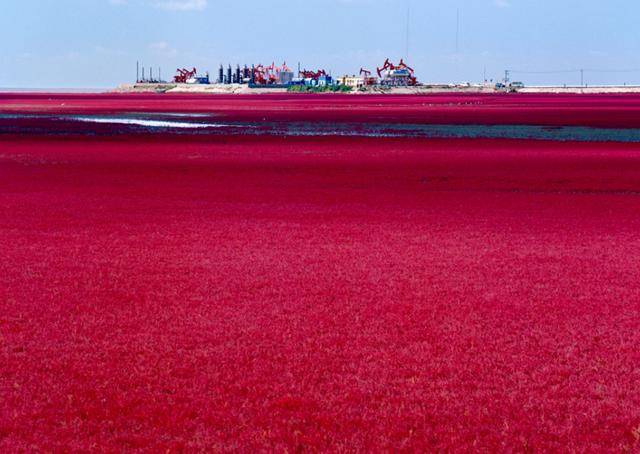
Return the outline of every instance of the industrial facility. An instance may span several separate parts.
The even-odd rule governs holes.
[[[196,68],[178,68],[170,84],[206,85],[212,84],[227,85],[235,84],[246,85],[250,88],[287,88],[292,87],[305,88],[324,88],[347,87],[351,89],[364,89],[368,87],[405,87],[418,85],[413,69],[406,64],[402,58],[397,65],[386,59],[381,67],[376,68],[376,75],[372,75],[372,71],[362,68],[358,75],[345,75],[335,78],[325,69],[310,70],[302,69],[299,64],[296,72],[285,64],[279,65],[272,63],[268,65],[261,64],[243,65],[220,64],[216,80],[211,80],[209,72],[199,73]],[[145,70],[144,65],[140,75],[140,64],[136,66],[136,83],[145,84],[164,84],[169,83],[162,80],[160,70],[157,71],[157,77],[153,77],[153,69]]]

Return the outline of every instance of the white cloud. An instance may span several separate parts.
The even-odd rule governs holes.
[[[138,4],[145,4],[168,11],[201,11],[207,8],[208,4],[208,0],[107,0],[110,4],[119,6],[123,5]]]
[[[207,0],[163,0],[161,1],[154,1],[154,5],[162,9],[173,11],[199,11],[204,10],[207,6]]]
[[[102,55],[113,56],[123,56],[128,55],[126,51],[119,49],[114,49],[102,46],[98,45],[94,47],[95,52]]]
[[[149,44],[149,48],[157,55],[165,57],[171,57],[169,58],[175,57],[178,53],[176,49],[172,48],[166,41],[160,41]]]

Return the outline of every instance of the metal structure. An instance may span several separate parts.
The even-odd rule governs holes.
[[[324,69],[320,69],[314,72],[309,70],[303,69],[305,70],[300,71],[298,76],[304,79],[309,79],[317,81],[319,79],[323,76],[327,76],[327,74],[325,70]]]
[[[242,70],[242,79],[241,83],[248,83],[251,81],[252,77],[252,70],[246,65],[245,64]]]
[[[267,85],[286,84],[290,83],[293,77],[293,73],[284,62],[281,66],[277,66],[273,62],[270,66],[265,66],[261,64],[255,65],[252,67],[251,76],[251,83],[257,85]]]
[[[176,71],[176,75],[174,77],[174,82],[177,83],[187,83],[188,80],[196,77],[197,73],[196,67],[191,69],[193,70],[189,70],[185,68],[180,69],[179,67]]]
[[[161,73],[161,69],[158,67],[157,77],[154,77],[153,68],[148,68],[148,73],[143,65],[142,68],[137,60],[136,65],[136,83],[166,83],[162,79]],[[142,70],[142,75],[140,75],[140,70]]]
[[[410,67],[401,59],[397,65],[393,64],[387,57],[382,67],[377,68],[377,73],[381,80],[381,85],[396,86],[413,86],[417,84],[417,80],[414,74],[414,70]]]
[[[371,71],[363,68],[361,68],[359,74],[363,81],[363,85],[366,86],[372,86],[377,84],[377,78],[371,76]]]
[[[253,66],[252,82],[257,85],[267,85],[276,83],[277,79],[273,71],[274,65],[269,66],[265,66],[261,64]]]
[[[242,66],[236,64],[234,69],[230,63],[225,70],[225,65],[221,64],[219,67],[216,83],[221,84],[242,84],[251,83],[253,70],[246,65]]]

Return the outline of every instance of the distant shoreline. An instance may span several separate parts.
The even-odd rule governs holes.
[[[30,88],[0,87],[0,94],[33,93],[74,94],[143,93],[159,93],[229,95],[234,94],[242,95],[257,94],[283,94],[289,92],[284,88],[250,88],[246,85],[234,84],[225,85],[221,84],[199,85],[177,84],[123,84],[115,88]],[[430,84],[413,87],[368,87],[364,90],[354,90],[346,95],[389,94],[389,95],[408,94],[422,95],[448,93],[463,93],[480,94],[505,93],[505,90],[498,90],[488,85],[460,85]],[[512,91],[519,93],[554,94],[640,94],[640,85],[597,85],[585,87],[577,86],[528,86]]]
[[[108,93],[114,90],[111,88],[32,88],[0,87],[0,93],[54,93],[58,94],[73,93],[79,93],[77,94],[88,93],[92,94],[99,93]]]
[[[186,84],[122,84],[113,91],[117,93],[174,93],[221,94],[248,94],[287,93],[287,88],[250,88],[246,85],[230,84],[191,85]],[[505,93],[505,90],[498,90],[492,85],[480,85],[426,84],[413,87],[367,87],[361,90],[355,90],[345,95],[389,94],[393,95],[400,94],[413,94],[458,93]],[[640,93],[640,85],[614,86],[599,85],[601,86],[530,86],[515,90],[513,92],[525,93],[590,94]]]

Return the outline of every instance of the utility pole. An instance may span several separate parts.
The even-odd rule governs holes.
[[[139,61],[137,61],[136,64],[136,83],[139,83]]]
[[[460,20],[459,9],[457,9],[456,12],[456,55],[459,51],[459,26]]]
[[[409,60],[409,53],[410,33],[410,6],[407,7],[406,37],[405,58],[405,59]]]
[[[584,69],[580,69],[581,77],[581,86],[584,87]]]

